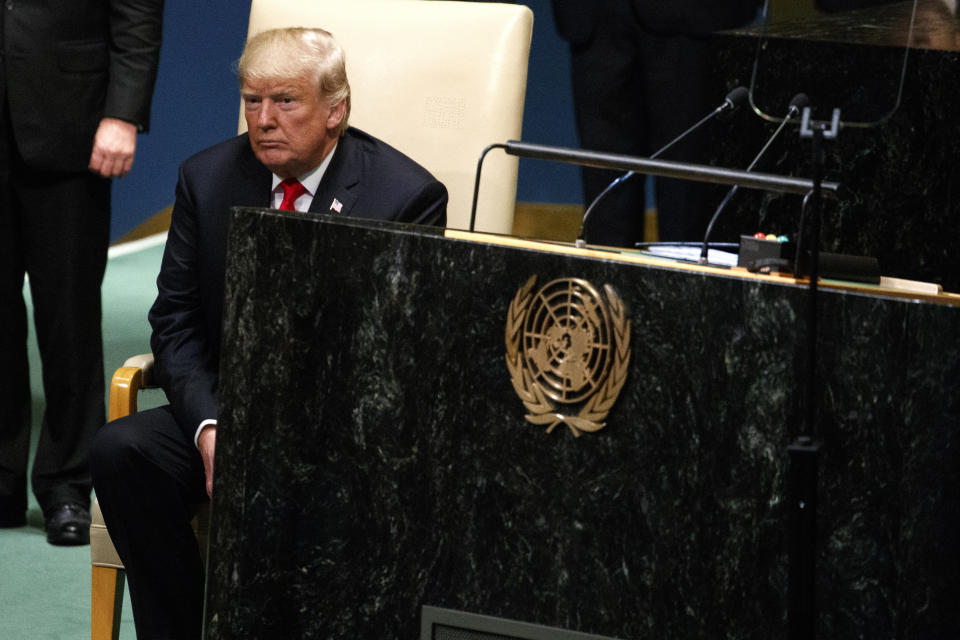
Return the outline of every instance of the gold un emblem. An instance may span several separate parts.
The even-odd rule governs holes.
[[[505,329],[506,359],[513,386],[529,413],[525,417],[531,423],[545,426],[548,434],[560,423],[565,423],[578,438],[582,432],[594,432],[606,426],[603,422],[617,398],[625,381],[630,355],[630,322],[626,320],[623,304],[611,286],[604,285],[605,301],[589,281],[573,278],[553,280],[533,294],[537,276],[533,275],[518,291],[510,305]],[[565,413],[557,405],[574,405]]]

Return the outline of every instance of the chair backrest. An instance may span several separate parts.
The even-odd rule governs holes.
[[[524,5],[438,0],[252,0],[248,37],[263,30],[286,26],[321,27],[331,32],[344,48],[352,94],[351,124],[391,144],[428,169],[449,189],[448,228],[468,228],[478,159],[486,145],[520,138],[533,15]],[[517,159],[495,151],[484,162],[475,230],[510,234],[516,199]],[[246,129],[241,110],[240,132]]]

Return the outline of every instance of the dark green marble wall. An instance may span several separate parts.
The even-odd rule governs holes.
[[[620,638],[785,638],[787,595],[787,447],[803,429],[807,292],[798,287],[451,240],[421,229],[366,225],[355,221],[245,210],[236,214],[231,228],[222,372],[220,436],[214,497],[206,624],[208,638],[417,638],[421,605],[433,605]],[[820,637],[946,638],[959,629],[960,432],[958,398],[960,308],[850,293],[822,292],[818,380],[822,409],[818,596]],[[505,321],[513,295],[534,274],[541,285],[554,278],[578,277],[617,289],[632,326],[632,355],[626,384],[603,429],[577,438],[563,425],[549,434],[527,422],[505,365]]]

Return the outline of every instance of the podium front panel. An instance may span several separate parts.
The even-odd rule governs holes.
[[[789,444],[805,431],[808,289],[798,285],[625,262],[602,254],[578,255],[450,238],[434,230],[263,210],[236,210],[231,225],[221,371],[221,405],[205,623],[207,638],[417,638],[423,605],[611,638],[772,638],[787,634]],[[957,602],[960,567],[960,430],[958,404],[960,310],[954,305],[824,289],[819,297],[816,436],[821,442],[817,539],[817,630],[825,637],[947,637],[960,626]],[[529,379],[506,365],[522,295],[568,279],[588,283],[604,300],[619,299],[629,339],[629,363],[616,359],[626,380],[599,425],[562,421],[549,429],[519,396]],[[545,398],[561,414],[568,405]]]

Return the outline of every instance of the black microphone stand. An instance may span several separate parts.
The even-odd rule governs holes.
[[[819,400],[817,339],[818,335],[818,306],[819,250],[822,213],[822,195],[824,164],[823,142],[825,138],[836,139],[839,131],[840,112],[835,108],[829,130],[824,122],[811,122],[810,108],[803,109],[800,137],[812,139],[812,188],[809,193],[810,237],[807,355],[807,367],[804,428],[799,436],[788,447],[790,462],[788,516],[789,523],[788,564],[788,640],[812,640],[816,635],[817,610],[816,601],[817,504],[818,467],[822,446],[819,431]],[[798,244],[802,243],[807,206],[806,199],[798,235]],[[799,277],[801,252],[799,246],[795,263]]]

